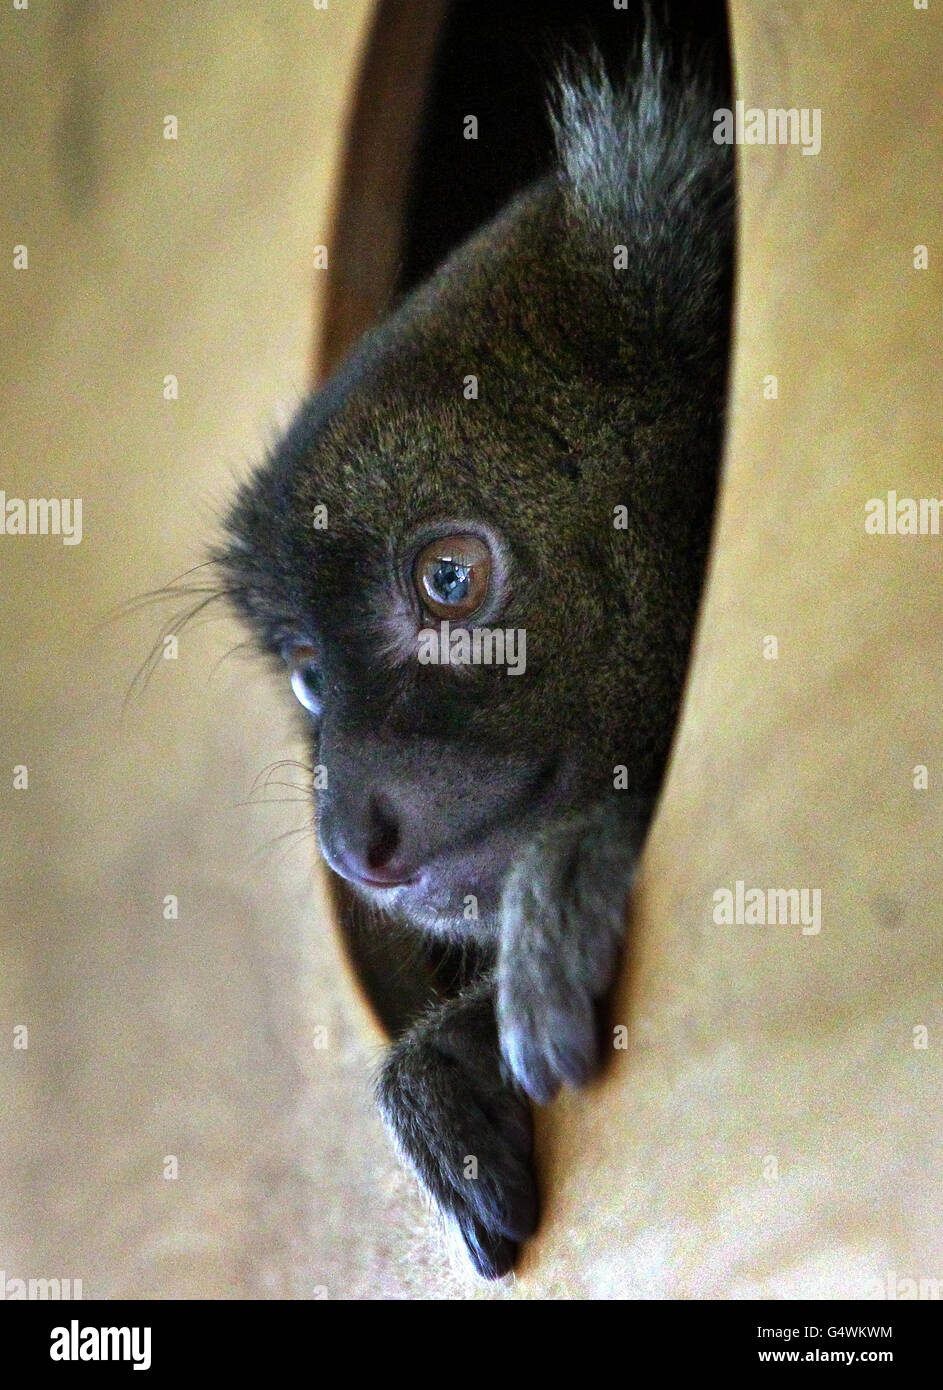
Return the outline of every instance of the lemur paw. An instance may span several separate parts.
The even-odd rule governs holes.
[[[549,1104],[564,1083],[575,1087],[585,1084],[597,1070],[598,1054],[595,1001],[581,980],[566,978],[544,958],[538,942],[526,942],[504,965],[500,973],[498,1014],[502,1054],[515,1081],[538,1104]]]
[[[503,893],[497,980],[497,1012],[501,1051],[512,1076],[528,1095],[542,1105],[552,1100],[562,1085],[579,1086],[587,1082],[599,1067],[597,1006],[611,984],[624,931],[626,906],[644,823],[641,815],[633,822],[603,806],[582,817],[576,817],[541,835],[512,873]]]
[[[513,1268],[520,1243],[534,1232],[538,1218],[538,1197],[532,1163],[533,1127],[529,1102],[502,1077],[490,989],[486,1015],[462,1013],[463,999],[425,1020],[394,1044],[382,1072],[378,1090],[379,1106],[400,1150],[441,1212],[457,1226],[476,1272],[488,1279],[500,1278]]]

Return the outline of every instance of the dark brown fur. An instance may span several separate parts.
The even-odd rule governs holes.
[[[557,101],[558,170],[520,196],[366,339],[332,383],[305,405],[282,444],[238,493],[229,521],[229,542],[218,558],[237,605],[270,653],[302,637],[320,648],[323,712],[308,724],[313,761],[327,769],[327,788],[318,795],[319,834],[330,864],[379,841],[422,875],[416,883],[365,896],[419,932],[476,942],[482,963],[477,979],[397,1039],[379,1082],[380,1104],[400,1147],[444,1212],[455,1219],[481,1274],[502,1275],[537,1220],[527,1096],[547,1102],[562,1083],[580,1084],[597,1066],[595,1008],[614,972],[634,867],[670,746],[702,583],[721,437],[728,331],[732,225],[730,152],[712,143],[710,98],[698,82],[671,85],[650,43],[637,82],[619,94],[592,62],[563,76]],[[527,633],[527,672],[515,678],[499,667],[421,667],[408,645],[418,622],[410,566],[423,538],[439,525],[487,534],[504,572],[500,606],[483,620]],[[310,524],[317,505],[328,507],[326,531]],[[464,399],[463,381],[477,376],[478,399]],[[628,269],[613,268],[618,245],[628,248]],[[627,529],[612,524],[617,506],[627,507]],[[627,784],[615,790],[615,767],[627,768]]]

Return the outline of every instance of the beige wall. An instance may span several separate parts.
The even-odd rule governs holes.
[[[236,657],[217,663],[241,636],[225,619],[194,626],[122,715],[122,702],[138,666],[179,603],[98,629],[100,615],[200,562],[222,500],[306,385],[312,336],[313,245],[329,236],[330,197],[348,91],[372,7],[358,0],[319,13],[307,5],[110,3],[2,9],[0,39],[6,65],[0,295],[4,345],[0,486],[11,496],[82,496],[85,537],[71,548],[50,537],[0,537],[3,697],[0,730],[3,961],[0,982],[0,1265],[9,1275],[83,1278],[86,1296],[306,1295],[321,1285],[334,1297],[410,1288],[408,1256],[425,1221],[373,1115],[370,1088],[380,1044],[354,998],[329,931],[309,838],[277,836],[307,823],[305,804],[243,805],[266,762],[296,753],[287,707],[261,669]],[[29,271],[12,272],[12,246],[28,243]],[[29,1025],[28,1051],[12,1050],[13,1024]],[[180,401],[162,400],[163,376],[179,376]],[[12,766],[27,764],[29,790],[12,791]],[[161,138],[166,113],[179,117],[177,143]],[[162,919],[166,894],[179,897],[179,920]],[[163,1179],[166,1154],[179,1158],[179,1180]],[[328,1048],[314,1048],[315,1026],[327,1026]]]

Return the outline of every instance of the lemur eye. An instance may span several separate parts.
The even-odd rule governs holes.
[[[422,602],[433,616],[444,619],[469,617],[480,608],[488,594],[490,584],[491,558],[487,545],[476,536],[458,535],[445,537],[427,545],[417,558],[414,574],[416,588]]]
[[[314,715],[320,715],[321,711],[323,690],[323,679],[317,660],[317,650],[311,644],[297,643],[288,643],[283,649],[283,655],[290,670],[290,681],[293,692],[300,703]]]

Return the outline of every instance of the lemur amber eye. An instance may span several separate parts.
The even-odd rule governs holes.
[[[427,545],[417,558],[414,574],[417,591],[424,606],[433,616],[443,619],[465,619],[474,614],[484,603],[490,589],[491,557],[487,545],[476,536],[457,535],[444,537]]]

